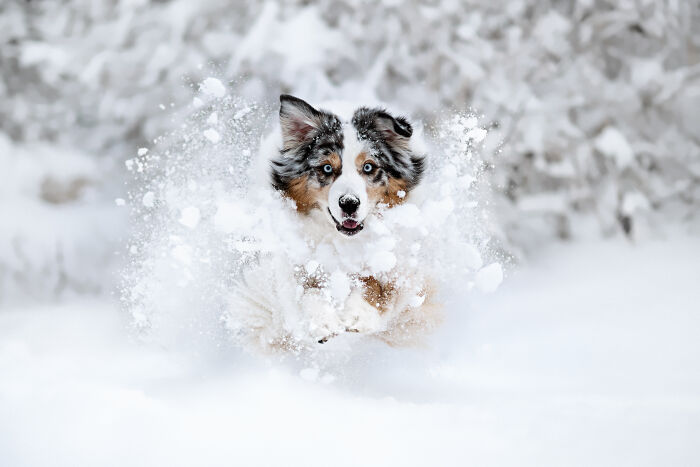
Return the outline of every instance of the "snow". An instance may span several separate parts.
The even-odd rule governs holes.
[[[468,131],[466,135],[467,138],[472,140],[477,143],[483,141],[487,134],[487,131],[481,128],[473,128]]]
[[[497,465],[689,465],[698,459],[697,284],[697,241],[675,237],[663,244],[649,241],[680,229],[698,234],[700,200],[697,127],[700,105],[697,57],[677,45],[700,43],[699,18],[691,2],[576,2],[517,0],[498,8],[491,2],[348,2],[221,2],[116,0],[112,2],[44,2],[34,7],[11,1],[0,13],[0,26],[9,38],[0,50],[0,136],[0,390],[0,465],[9,465],[454,464]],[[307,239],[281,200],[269,200],[249,187],[267,185],[248,171],[263,131],[274,120],[279,92],[289,92],[313,102],[351,98],[353,105],[380,105],[407,116],[430,143],[425,185],[399,196],[406,204],[365,227],[366,249]],[[251,356],[230,335],[243,325],[224,312],[243,268],[269,256],[303,269],[313,257],[325,300],[339,308],[357,297],[351,277],[361,268],[404,279],[409,271],[434,279],[448,310],[445,324],[419,349],[389,349],[355,334],[330,341],[320,353],[286,358]],[[329,322],[294,323],[294,310],[285,310],[281,326],[296,332],[304,325],[327,326]],[[406,304],[419,307],[430,299],[408,286]],[[112,292],[120,297],[124,312],[104,298]],[[602,244],[578,243],[599,236],[618,240]],[[269,296],[295,296],[281,285]],[[550,246],[554,237],[571,241],[569,246]],[[513,257],[532,264],[514,268]]]
[[[696,370],[700,349],[697,334],[700,318],[697,313],[700,242],[696,239],[677,239],[633,245],[621,241],[553,246],[513,274],[495,294],[476,296],[457,293],[447,301],[447,322],[425,348],[399,349],[370,343],[347,354],[339,348],[314,362],[252,357],[227,346],[165,348],[131,339],[126,318],[111,302],[71,301],[55,305],[7,308],[0,314],[0,452],[5,466],[41,466],[144,465],[329,465],[438,465],[547,466],[692,465],[700,454],[700,373]]]
[[[209,128],[205,130],[204,129],[203,134],[211,143],[215,144],[221,141],[221,137],[219,133],[219,132],[212,128]]]
[[[614,127],[606,127],[600,135],[595,140],[595,146],[599,151],[613,160],[618,168],[623,168],[629,165],[633,161],[634,153],[628,142],[622,133]]]
[[[418,307],[422,305],[425,301],[425,296],[417,295],[416,295],[409,300],[408,304],[412,307]]]
[[[309,275],[314,275],[319,267],[320,266],[319,262],[314,260],[310,260],[306,265],[305,269],[308,276]]]
[[[236,112],[233,116],[233,120],[238,120],[244,117],[253,111],[250,107],[244,107]]]
[[[191,229],[195,228],[198,224],[200,219],[200,212],[198,208],[191,206],[183,209],[179,219],[179,223]]]
[[[396,255],[390,251],[380,250],[372,255],[369,260],[368,266],[373,274],[380,274],[378,273],[389,271],[396,265],[397,261]]]
[[[477,249],[472,245],[464,244],[459,247],[464,250],[465,260],[466,266],[473,270],[478,270],[482,267],[483,261],[481,255]]]
[[[648,199],[641,193],[637,191],[625,193],[622,203],[621,208],[621,212],[627,215],[632,215],[636,212],[642,210],[648,210],[650,206]]]
[[[193,249],[188,245],[178,245],[173,247],[171,251],[171,256],[179,262],[185,265],[189,265],[192,263]]]
[[[300,371],[299,374],[301,378],[307,381],[313,382],[317,380],[318,380],[319,374],[319,369],[317,368],[305,368]]]
[[[349,277],[345,273],[340,270],[335,270],[329,277],[329,288],[332,298],[340,303],[344,303],[351,292],[351,283]]]
[[[144,207],[151,208],[154,206],[155,200],[155,195],[153,192],[149,191],[143,195],[142,200],[142,204]]]
[[[501,265],[498,263],[492,263],[478,271],[475,277],[475,284],[482,292],[489,293],[496,291],[496,290],[503,280],[503,271]]]
[[[199,89],[202,94],[206,96],[218,98],[222,98],[226,93],[226,89],[222,82],[218,79],[214,77],[209,77],[200,82]]]
[[[570,22],[564,17],[552,9],[540,19],[535,27],[534,36],[551,53],[557,55],[563,55],[568,48],[568,43],[566,37],[571,28]]]
[[[513,251],[524,251],[553,237],[576,238],[581,223],[590,224],[586,236],[625,234],[637,239],[647,221],[654,231],[679,222],[697,224],[700,190],[694,189],[700,146],[695,136],[700,107],[695,54],[679,51],[678,44],[697,44],[700,32],[693,2],[675,2],[668,9],[664,2],[581,2],[565,6],[553,0],[518,0],[496,9],[489,1],[373,2],[327,1],[284,4],[249,2],[230,8],[223,2],[115,0],[84,9],[80,3],[42,2],[42,8],[24,8],[22,2],[10,2],[0,15],[0,25],[10,38],[10,46],[0,48],[0,62],[17,64],[2,67],[0,153],[7,174],[1,182],[3,195],[48,209],[55,207],[41,198],[43,184],[52,187],[86,183],[71,209],[97,204],[118,217],[113,201],[133,179],[122,165],[127,160],[129,171],[143,172],[144,164],[188,114],[218,118],[207,125],[229,140],[228,119],[245,119],[256,112],[254,106],[219,109],[218,101],[235,96],[267,109],[266,116],[274,115],[279,92],[288,92],[312,101],[351,99],[358,105],[382,104],[439,133],[447,109],[463,110],[464,128],[486,136],[478,144],[484,172],[497,199],[492,206],[501,221],[491,224],[492,232]],[[44,294],[43,270],[61,271],[64,263],[82,263],[80,248],[36,248],[35,238],[45,238],[45,245],[85,245],[79,234],[74,238],[60,237],[38,223],[19,226],[3,225],[11,246],[0,252],[1,288],[14,287],[19,272],[23,286]],[[647,197],[649,209],[635,209],[634,217],[620,223],[626,193],[632,189]],[[541,194],[552,198],[554,209],[520,210]],[[115,238],[129,236],[126,215],[109,226]],[[70,180],[65,174],[87,161],[98,167]],[[66,291],[86,290],[73,281],[79,268],[66,272]],[[89,248],[120,261],[96,236]],[[620,133],[610,141],[598,140],[611,127]],[[190,135],[198,141],[209,142],[199,131]],[[17,264],[28,264],[29,274],[17,270]],[[88,276],[111,269],[100,266]],[[85,208],[85,217],[100,209]]]
[[[216,214],[214,217],[214,224],[215,228],[224,233],[231,233],[239,229],[249,229],[252,225],[254,221],[249,214],[244,211],[239,204],[232,202],[222,201],[218,203]]]

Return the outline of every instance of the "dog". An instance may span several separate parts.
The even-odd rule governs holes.
[[[279,121],[280,137],[275,153],[268,157],[270,181],[273,189],[296,210],[305,233],[324,260],[310,262],[306,265],[290,265],[270,260],[247,274],[238,308],[250,310],[257,340],[271,348],[298,349],[306,331],[310,331],[312,342],[324,343],[343,332],[363,333],[378,337],[391,344],[408,343],[439,322],[438,306],[434,302],[430,281],[403,267],[393,253],[372,255],[369,268],[359,252],[378,237],[377,226],[388,212],[404,204],[423,177],[426,165],[425,156],[414,150],[411,140],[414,130],[406,118],[392,115],[383,108],[359,107],[341,115],[314,107],[300,98],[284,94],[280,98]],[[297,303],[300,310],[297,314],[289,311],[291,301]],[[376,261],[386,257],[390,261]]]
[[[342,235],[353,236],[362,231],[365,219],[381,204],[391,207],[401,203],[410,190],[419,183],[424,171],[424,156],[413,154],[409,142],[414,129],[404,117],[393,117],[383,109],[362,107],[356,110],[349,122],[343,122],[333,113],[316,109],[301,99],[288,95],[281,95],[279,113],[283,144],[280,154],[271,164],[272,185],[295,202],[298,212],[305,214],[314,208],[328,213],[328,220]]]

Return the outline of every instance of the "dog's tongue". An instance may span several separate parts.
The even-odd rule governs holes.
[[[352,229],[356,228],[358,224],[355,220],[351,219],[345,219],[342,224],[343,227],[348,229]]]

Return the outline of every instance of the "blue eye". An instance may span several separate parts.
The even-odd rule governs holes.
[[[372,172],[374,169],[374,168],[373,164],[369,163],[366,163],[363,167],[363,171],[368,174]]]
[[[329,164],[325,164],[322,169],[324,173],[329,174],[331,174],[333,171],[333,167]]]

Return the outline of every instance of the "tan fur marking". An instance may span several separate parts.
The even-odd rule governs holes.
[[[336,153],[331,153],[322,164],[322,165],[329,164],[333,167],[335,173],[336,173],[341,169],[342,163],[340,156]]]
[[[379,203],[385,204],[391,208],[404,202],[405,196],[402,198],[397,194],[400,190],[406,192],[406,183],[402,180],[389,177],[387,185],[368,187],[368,197],[374,204]]]
[[[382,284],[377,279],[372,276],[358,278],[363,283],[363,296],[365,301],[377,309],[381,313],[386,311],[390,301],[395,292],[394,284]]]
[[[388,179],[388,183],[386,187],[386,191],[383,197],[381,202],[385,203],[390,207],[400,204],[405,200],[406,188],[406,182],[403,180],[390,177]],[[404,194],[404,197],[399,197],[398,192],[403,190]]]
[[[398,192],[402,191],[406,192],[406,183],[404,180],[393,178],[389,176],[387,185],[373,186],[368,186],[368,198],[375,204],[380,203],[388,205],[390,208],[396,205],[403,203],[405,196],[402,198],[398,196]],[[375,161],[363,152],[356,157],[355,162],[358,171],[361,171],[365,163],[369,162],[376,165]]]
[[[363,166],[367,162],[376,163],[374,160],[369,157],[368,156],[365,152],[361,152],[356,156],[355,163],[356,167],[358,171],[361,171]]]
[[[391,310],[392,315],[387,330],[376,334],[376,337],[393,347],[421,345],[422,337],[438,327],[443,322],[442,304],[437,301],[434,285],[426,284],[419,295],[424,296],[424,302],[418,307],[394,304],[400,308]]]
[[[326,196],[330,186],[318,187],[309,186],[308,179],[308,174],[291,181],[285,195],[295,202],[298,211],[305,214],[309,212],[313,207],[317,206],[319,200]]]

